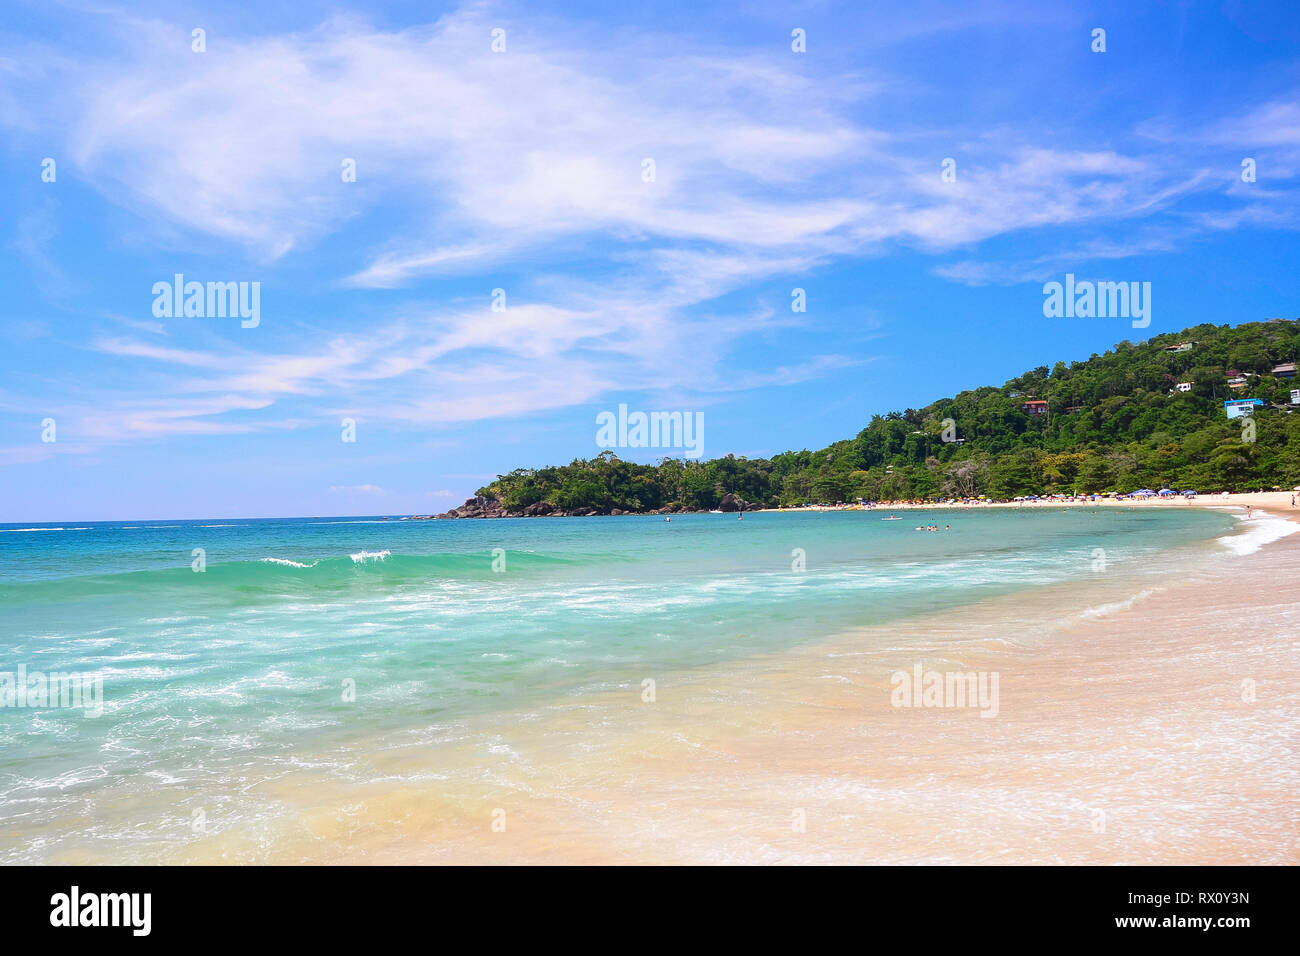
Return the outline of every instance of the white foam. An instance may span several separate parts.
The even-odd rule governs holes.
[[[1229,550],[1240,556],[1257,552],[1265,545],[1300,531],[1300,525],[1281,517],[1262,512],[1249,519],[1239,515],[1235,516],[1241,521],[1249,521],[1249,529],[1243,532],[1216,539]]]
[[[300,568],[310,568],[315,566],[319,562],[313,562],[310,564],[306,564],[287,559],[272,557],[262,557],[259,562],[265,563],[269,563]],[[353,561],[357,557],[353,554]]]
[[[363,551],[349,555],[354,563],[359,564],[369,561],[383,561],[392,553],[388,550],[376,552],[366,551]]]
[[[1119,611],[1130,609],[1137,603],[1154,594],[1157,589],[1145,589],[1129,598],[1119,601],[1088,608],[1080,613],[1080,618],[1092,618],[1101,617]]]

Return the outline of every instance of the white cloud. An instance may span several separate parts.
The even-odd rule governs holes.
[[[1135,227],[1185,199],[1224,187],[1200,162],[1173,162],[1162,149],[1129,155],[1116,148],[1072,148],[1068,136],[1021,129],[935,131],[897,122],[887,131],[861,119],[900,88],[891,77],[833,72],[821,63],[667,38],[638,38],[530,18],[528,30],[511,30],[507,54],[490,52],[492,18],[473,6],[421,28],[386,30],[343,16],[296,34],[219,37],[202,56],[177,43],[175,24],[121,20],[121,40],[100,58],[32,56],[43,87],[22,92],[51,115],[68,116],[66,148],[78,176],[115,201],[154,219],[161,235],[214,237],[265,259],[267,269],[309,263],[305,249],[374,215],[393,230],[380,241],[359,240],[355,260],[330,278],[352,289],[398,288],[428,276],[512,268],[530,276],[502,314],[476,303],[406,304],[359,332],[318,339],[240,339],[204,349],[123,338],[97,339],[92,348],[134,366],[103,372],[109,394],[71,408],[83,433],[103,440],[298,427],[343,415],[417,426],[530,414],[595,400],[616,390],[706,394],[806,380],[848,366],[844,356],[778,357],[779,367],[724,374],[722,364],[736,343],[793,323],[787,309],[717,300],[753,285],[809,275],[840,257],[878,255],[900,244],[942,253],[1021,231],[1067,226],[1127,229],[1122,237],[1015,261],[987,262],[974,255],[934,270],[947,279],[968,283],[1023,281],[1076,261],[1169,250],[1197,230],[1231,228],[1267,212],[1201,211],[1175,233]],[[1230,143],[1255,132],[1279,147],[1296,142],[1294,105],[1272,104],[1205,132],[1206,140]],[[942,182],[938,162],[950,150],[958,156],[957,182]],[[339,179],[344,158],[357,160],[357,183]],[[26,250],[35,257],[47,233],[34,230]],[[655,160],[655,182],[641,181],[644,158]],[[140,368],[155,386],[142,398]],[[0,75],[20,75],[0,58]]]
[[[281,36],[225,37],[202,56],[176,50],[172,25],[132,24],[129,58],[63,65],[77,116],[69,142],[82,173],[112,196],[197,231],[231,239],[273,259],[318,239],[358,214],[392,201],[422,212],[422,230],[394,237],[346,279],[353,286],[390,287],[429,273],[469,269],[565,236],[607,235],[617,242],[704,243],[744,253],[846,254],[889,239],[945,248],[1028,227],[1134,214],[1144,197],[1171,176],[1158,162],[1108,151],[1045,148],[989,138],[952,184],[941,183],[930,145],[854,121],[849,108],[881,93],[858,77],[803,73],[788,59],[686,45],[679,38],[633,41],[542,22],[497,55],[488,46],[494,19],[471,7],[426,28],[387,31],[339,17],[308,32]],[[342,183],[338,166],[345,157],[357,160],[358,183]],[[642,182],[642,160],[655,161],[656,181]]]
[[[382,495],[386,493],[384,489],[379,486],[372,484],[364,484],[352,486],[330,486],[329,491],[336,494],[359,495]]]

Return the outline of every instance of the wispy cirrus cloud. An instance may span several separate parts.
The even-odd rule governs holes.
[[[490,51],[489,30],[502,19],[475,6],[447,15],[432,26],[393,31],[341,16],[294,35],[223,37],[201,56],[178,47],[170,24],[130,21],[130,63],[116,58],[51,66],[74,118],[68,137],[77,165],[100,187],[177,225],[242,243],[260,255],[278,258],[394,198],[422,214],[345,280],[356,287],[391,287],[423,274],[465,270],[564,236],[607,236],[618,242],[702,243],[747,253],[780,250],[845,255],[883,241],[918,242],[940,250],[1020,229],[1134,215],[1187,178],[1163,156],[1040,145],[1012,128],[971,145],[955,184],[940,182],[932,131],[873,128],[852,114],[882,92],[868,77],[814,71],[742,50],[591,35],[571,24],[530,23],[500,55]],[[1273,105],[1246,126],[1288,130],[1291,113]],[[358,183],[342,184],[338,168],[344,157],[357,160]],[[655,181],[642,181],[643,161],[654,161]]]
[[[301,268],[315,248],[358,232],[352,256],[316,281],[350,293],[419,289],[364,330],[204,344],[101,336],[89,348],[129,366],[104,372],[100,399],[64,402],[88,434],[107,440],[293,428],[345,414],[416,427],[541,413],[627,390],[706,396],[809,380],[866,360],[822,348],[800,358],[770,355],[764,367],[726,368],[737,345],[810,320],[759,304],[763,287],[852,258],[878,257],[899,249],[966,257],[932,270],[943,279],[968,285],[1036,279],[1069,264],[1172,251],[1201,233],[1265,221],[1293,223],[1290,186],[1266,209],[1183,207],[1233,187],[1206,150],[1249,139],[1275,151],[1273,170],[1287,170],[1298,121],[1294,104],[1272,103],[1192,129],[1157,117],[1103,147],[1093,131],[971,122],[955,129],[871,118],[906,86],[883,60],[866,70],[678,36],[633,35],[476,4],[419,27],[388,28],[343,15],[292,33],[215,33],[202,56],[178,41],[175,24],[118,14],[100,15],[113,36],[99,55],[30,52],[32,87],[0,56],[0,76],[27,106],[14,124],[29,129],[40,110],[57,111],[71,167],[85,183],[153,225],[164,248],[179,236],[229,245],[269,270]],[[483,277],[511,269],[529,274],[504,313],[435,297],[427,283],[446,276]],[[897,44],[931,33],[988,28],[1018,15],[994,3],[924,30],[892,21]],[[1046,237],[1033,255],[981,257],[982,242],[1025,234]],[[491,52],[490,29],[508,28],[507,52]],[[941,179],[939,161],[957,156],[956,180]],[[357,162],[357,182],[341,181],[344,159]],[[1188,146],[1172,154],[1161,145],[1176,140]]]

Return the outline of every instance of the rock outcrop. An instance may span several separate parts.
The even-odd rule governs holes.
[[[460,508],[452,509],[436,517],[439,518],[491,518],[507,516],[500,500],[493,497],[483,496],[476,496],[468,499]]]
[[[491,496],[476,496],[466,500],[462,506],[437,515],[413,516],[401,520],[417,520],[467,518],[543,517],[580,517],[602,515],[624,515],[628,514],[667,515],[689,513],[693,510],[678,503],[672,503],[660,508],[641,512],[634,512],[616,508],[607,510],[591,506],[585,506],[567,510],[558,508],[546,502],[536,502],[518,510],[508,510],[499,499]],[[738,512],[758,510],[764,506],[756,502],[749,502],[728,492],[719,503],[719,510],[726,512]]]
[[[760,503],[747,501],[738,497],[732,493],[728,493],[721,500],[718,507],[719,510],[725,512],[739,512],[761,510],[764,506]]]

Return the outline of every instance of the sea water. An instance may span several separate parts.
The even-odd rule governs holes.
[[[92,675],[103,682],[99,713],[71,706],[0,706],[0,861],[56,861],[92,847],[129,849],[136,839],[187,838],[192,817],[223,807],[228,819],[250,820],[273,809],[267,788],[302,768],[346,780],[371,772],[361,755],[397,734],[436,740],[461,720],[626,688],[639,693],[643,681],[802,644],[854,627],[931,614],[939,627],[960,633],[963,607],[989,598],[1103,575],[1158,576],[1166,555],[1224,535],[1236,522],[1227,514],[1174,506],[1159,509],[1051,508],[900,511],[892,522],[883,511],[760,513],[582,518],[415,521],[356,518],[119,522],[0,526],[0,673]],[[475,774],[475,767],[443,767],[438,772]]]

